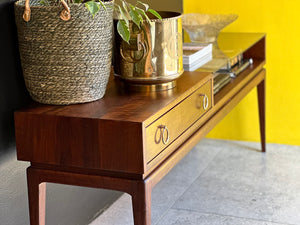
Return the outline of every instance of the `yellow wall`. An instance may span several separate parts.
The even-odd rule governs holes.
[[[194,12],[223,14],[232,13],[238,14],[239,18],[233,23],[222,31],[229,32],[260,32],[267,33],[267,51],[266,55],[267,61],[266,67],[267,71],[266,91],[266,130],[267,142],[300,145],[300,42],[300,0],[294,0],[277,1],[271,0],[229,0],[225,1],[221,0],[207,1],[184,0],[184,13],[190,13]],[[256,96],[256,90],[254,90],[207,136],[214,138],[254,141],[259,141],[258,110]]]

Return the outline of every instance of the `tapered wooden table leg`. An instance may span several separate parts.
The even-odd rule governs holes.
[[[139,182],[136,186],[136,190],[132,195],[133,214],[134,220],[134,225],[151,225],[151,186],[146,182]]]
[[[28,194],[29,207],[30,219],[30,225],[45,225],[45,221],[46,193],[46,183],[40,183],[39,179],[37,175],[33,169],[29,167],[27,170],[27,174]]]
[[[257,87],[258,102],[259,110],[260,128],[260,132],[261,142],[262,152],[265,152],[266,150],[265,132],[265,78]]]

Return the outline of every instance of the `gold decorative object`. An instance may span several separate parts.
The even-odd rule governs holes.
[[[143,91],[157,91],[169,89],[175,87],[177,78],[183,73],[182,54],[182,27],[181,14],[174,12],[159,12],[162,18],[162,20],[150,17],[151,21],[151,25],[146,20],[140,28],[130,21],[130,29],[131,33],[129,43],[125,42],[118,34],[115,39],[114,70],[116,76],[120,78],[133,89]],[[117,21],[115,21],[115,31],[117,28]]]

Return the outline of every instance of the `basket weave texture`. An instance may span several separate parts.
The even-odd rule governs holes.
[[[30,0],[31,18],[29,22],[25,22],[22,17],[23,16],[25,0],[20,0],[15,3],[15,17],[18,33],[19,47],[24,80],[27,88],[31,96],[35,101],[47,104],[64,105],[94,101],[103,97],[111,70],[113,15],[113,1],[105,2],[106,10],[102,9],[93,17],[83,4],[70,4],[71,18],[69,21],[64,21],[60,18],[60,14],[63,9],[63,5],[51,6],[44,6],[40,4],[40,0]]]

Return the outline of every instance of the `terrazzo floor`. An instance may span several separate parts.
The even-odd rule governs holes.
[[[267,153],[261,153],[259,143],[204,139],[166,176],[155,187],[152,192],[152,225],[300,225],[300,146],[293,146],[273,144],[267,144]],[[123,194],[117,201],[93,221],[90,225],[133,225],[131,198],[128,194]]]

